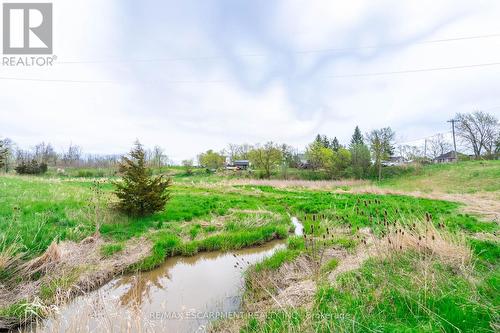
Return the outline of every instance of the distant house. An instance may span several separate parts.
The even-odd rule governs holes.
[[[454,151],[451,151],[434,158],[434,163],[449,163],[454,162],[457,160],[456,155]]]
[[[401,156],[392,156],[387,160],[382,162],[381,164],[384,166],[395,166],[404,164],[405,162],[404,158]]]
[[[226,166],[226,169],[231,170],[246,170],[249,168],[250,164],[249,160],[237,160],[230,163],[229,162]]]
[[[311,167],[311,165],[308,160],[306,154],[302,153],[301,152],[298,156],[299,161],[297,167],[301,169],[310,169]]]

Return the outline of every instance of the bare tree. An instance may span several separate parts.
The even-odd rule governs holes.
[[[421,149],[419,147],[410,145],[399,145],[397,148],[397,152],[400,157],[406,162],[409,162],[418,160],[422,158],[423,157],[423,153]]]
[[[152,160],[156,168],[157,166],[159,169],[163,166],[166,156],[164,153],[164,151],[161,147],[157,146],[156,145],[153,149],[152,154]]]
[[[7,155],[8,151],[3,141],[4,140],[0,140],[0,169],[3,169],[7,164]]]
[[[498,134],[498,119],[492,115],[481,111],[476,111],[472,113],[462,114],[457,114],[456,118],[458,122],[457,125],[457,135],[461,138],[465,145],[473,151],[476,158],[480,157],[484,149],[488,155],[494,151],[495,141]]]
[[[432,159],[433,158],[435,158],[448,152],[452,150],[452,146],[450,142],[448,142],[443,134],[439,134],[435,136],[429,141],[429,147]]]
[[[68,166],[73,166],[77,164],[80,160],[81,159],[82,151],[81,147],[80,147],[76,145],[70,144],[67,151],[63,153],[63,155],[62,159],[65,165]]]
[[[58,157],[58,156],[53,147],[50,143],[41,142],[33,148],[33,158],[37,160],[38,162],[43,163],[49,164],[50,163],[54,165],[57,163]]]

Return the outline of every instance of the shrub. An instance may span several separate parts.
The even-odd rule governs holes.
[[[150,171],[145,165],[145,153],[141,144],[137,141],[135,146],[130,153],[130,157],[124,156],[120,165],[120,172],[124,174],[122,182],[115,182],[113,183],[116,188],[115,193],[119,200],[118,208],[123,212],[129,215],[138,217],[151,215],[158,211],[162,211],[170,198],[170,194],[167,190],[171,185],[171,178],[164,178],[164,175],[152,176]]]
[[[46,173],[48,168],[47,164],[43,162],[41,163],[40,163],[34,159],[30,161],[21,161],[20,163],[15,169],[18,174],[24,174],[37,175]]]

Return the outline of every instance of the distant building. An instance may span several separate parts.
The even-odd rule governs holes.
[[[226,169],[231,170],[246,170],[249,168],[250,164],[249,160],[235,160],[237,161],[233,161],[233,162],[226,165]]]
[[[457,154],[453,151],[451,151],[434,158],[434,163],[449,163],[454,162],[457,160],[456,155]]]
[[[405,159],[401,156],[392,156],[387,160],[382,162],[381,164],[384,166],[394,166],[401,165],[405,163]]]

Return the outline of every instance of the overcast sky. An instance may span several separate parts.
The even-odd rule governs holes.
[[[301,149],[319,133],[337,137],[346,144],[356,124],[365,132],[373,128],[391,126],[397,133],[398,142],[403,142],[450,130],[447,121],[456,113],[481,109],[500,116],[500,65],[402,74],[361,76],[353,75],[483,64],[500,63],[500,1],[421,1],[246,0],[127,1],[123,0],[54,0],[54,52],[58,60],[52,68],[0,68],[0,137],[9,137],[22,146],[28,147],[42,141],[53,143],[56,148],[63,149],[71,142],[80,145],[86,153],[125,153],[137,137],[147,146],[160,145],[173,160],[189,159],[208,148],[221,149],[228,143],[286,142]],[[13,77],[64,81],[60,82],[6,80]],[[465,38],[446,42],[439,40]]]

